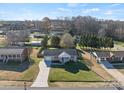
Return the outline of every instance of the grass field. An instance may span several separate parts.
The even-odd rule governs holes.
[[[31,81],[33,84],[33,82],[36,78],[39,71],[39,67],[38,65],[41,59],[40,59],[36,57],[37,49],[33,49],[33,52],[31,54],[30,65],[29,62],[23,62],[23,64],[11,63],[13,64],[7,63],[9,64],[4,64],[2,65],[1,63],[0,68],[0,82],[5,81],[20,81],[24,82],[25,81],[29,81],[31,85]],[[13,84],[13,86],[16,86],[16,84]]]
[[[5,38],[0,36],[0,47],[4,47],[5,45]]]
[[[25,81],[23,80],[27,81],[31,81],[32,83],[33,79],[34,81],[39,71],[38,62],[35,63],[35,61],[31,63],[31,64],[30,66],[28,62],[24,62],[23,64],[17,63],[13,62],[15,63],[11,62],[10,64],[10,62],[6,64],[1,64],[0,67],[0,80],[13,80],[11,81],[16,80],[14,81],[19,80]]]
[[[50,71],[49,78],[49,82],[63,82],[61,81],[68,82],[76,82],[91,81],[104,81],[100,78],[102,77],[100,77],[89,69],[86,65],[81,62],[73,63],[69,62],[69,63],[64,64],[66,65],[52,66],[52,67]]]
[[[39,71],[39,65],[38,67],[40,60],[41,62],[41,58],[37,58],[37,51],[38,53],[39,49],[33,49],[32,53],[30,57],[31,57],[31,61],[35,62],[34,63],[31,67],[24,72],[23,73],[22,77],[20,78],[23,80],[28,80],[32,81],[36,79],[34,78],[36,78]]]
[[[114,44],[123,45],[124,45],[124,42],[120,41],[114,41]]]
[[[31,81],[33,82],[37,76],[38,72],[39,72],[39,68],[37,64],[35,64],[30,67],[30,68],[23,72],[20,78],[20,80],[24,80]]]
[[[114,41],[114,44],[118,45],[122,47],[124,47],[124,42],[122,41]]]
[[[108,48],[92,48],[92,51],[110,51],[112,49]],[[82,50],[82,49],[86,51],[91,51],[91,47],[80,47],[77,43],[76,49]]]
[[[70,89],[74,88],[72,89],[81,88],[102,88],[109,87],[107,88],[112,87],[113,87],[111,83],[112,82],[51,82],[50,85],[50,87],[55,88],[72,88]]]
[[[30,41],[40,41],[44,39],[41,38],[30,38]]]

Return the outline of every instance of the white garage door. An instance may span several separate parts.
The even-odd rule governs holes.
[[[45,56],[44,59],[46,61],[51,61],[53,59],[51,57]]]

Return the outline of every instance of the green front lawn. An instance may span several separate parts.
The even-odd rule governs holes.
[[[89,69],[83,62],[79,62],[75,63],[69,62],[70,63],[66,63],[65,65],[56,66],[52,66],[52,67],[49,74],[49,82],[63,82],[61,81],[68,82],[76,82],[91,81],[103,81],[101,77],[100,77]]]
[[[19,78],[22,80],[34,81],[36,78],[38,74],[39,70],[39,63],[41,60],[41,58],[39,58],[31,56],[31,60],[29,61],[31,61],[31,65],[28,69],[23,72],[21,77]]]
[[[39,70],[39,68],[37,64],[33,64],[33,65],[28,68],[28,69],[23,72],[21,78],[20,76],[20,80],[32,81],[33,82],[36,78],[38,74]]]

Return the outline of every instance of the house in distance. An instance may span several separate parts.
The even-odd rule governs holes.
[[[5,64],[9,61],[17,61],[22,62],[28,58],[28,52],[27,48],[0,48],[0,62],[5,63]]]

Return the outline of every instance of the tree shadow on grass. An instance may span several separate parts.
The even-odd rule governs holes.
[[[53,65],[50,67],[55,68],[62,68],[69,72],[76,74],[77,73],[81,70],[87,71],[91,71],[90,70],[84,63],[77,61],[79,62],[68,62],[63,65]]]
[[[0,70],[9,71],[22,72],[26,70],[32,65],[34,64],[34,60],[31,59],[30,62],[27,60],[21,63],[22,62],[14,61],[8,61],[8,63],[6,64],[0,64]]]

